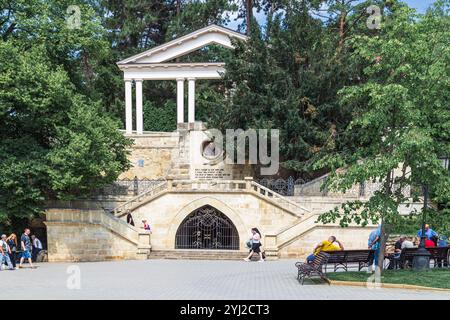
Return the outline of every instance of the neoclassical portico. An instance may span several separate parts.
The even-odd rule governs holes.
[[[171,80],[177,82],[177,120],[178,124],[188,123],[192,125],[195,121],[195,87],[197,81],[205,79],[220,79],[225,70],[224,62],[186,63],[170,62],[175,59],[212,44],[216,44],[233,49],[231,39],[247,40],[246,36],[226,28],[215,25],[211,25],[184,36],[116,63],[124,73],[125,89],[125,126],[126,134],[143,134],[144,130],[143,123],[143,101],[142,88],[144,80]],[[188,116],[185,120],[184,114],[185,88],[187,82]],[[133,87],[135,90],[136,124],[133,130]]]

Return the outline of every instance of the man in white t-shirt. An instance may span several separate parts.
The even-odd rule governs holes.
[[[32,244],[32,261],[35,262],[36,262],[37,257],[39,253],[43,248],[41,241],[34,235],[31,236]]]

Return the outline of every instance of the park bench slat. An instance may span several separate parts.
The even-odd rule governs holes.
[[[298,274],[297,278],[299,282],[303,285],[305,277],[319,276],[320,278],[330,284],[330,283],[323,271],[323,265],[326,264],[329,257],[328,253],[322,251],[316,255],[314,259],[311,263],[298,262],[294,265],[298,268]]]
[[[374,254],[374,250],[364,249],[360,249],[356,250],[343,250],[331,251],[327,252],[330,256],[325,267],[325,271],[328,264],[334,264],[334,272],[341,269],[348,271],[348,263],[358,263],[358,271],[361,271],[362,267],[367,267],[370,260]]]

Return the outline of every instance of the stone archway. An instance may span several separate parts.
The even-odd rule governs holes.
[[[206,250],[210,249],[233,250],[239,250],[239,235],[236,228],[231,220],[224,214],[215,208],[209,205],[205,205],[191,212],[183,221],[177,229],[175,241],[175,249],[201,249]]]
[[[205,206],[209,206],[215,209],[227,217],[232,223],[236,229],[239,239],[244,239],[247,234],[246,230],[248,229],[244,224],[238,213],[236,213],[233,209],[223,202],[213,197],[207,196],[193,201],[183,207],[176,215],[171,221],[169,230],[167,235],[168,247],[172,248],[176,248],[176,235],[179,228],[186,219],[195,211]],[[239,241],[238,250],[244,250],[244,245],[242,241]]]

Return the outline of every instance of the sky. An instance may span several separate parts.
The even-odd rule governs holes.
[[[401,0],[406,3],[411,7],[414,8],[420,13],[424,13],[429,6],[437,0]],[[227,27],[231,28],[236,30],[239,24],[242,23],[242,20],[235,20],[235,17],[231,17],[231,22],[227,24]],[[260,23],[264,23],[265,18],[263,13],[261,12],[256,12],[254,13],[256,18]]]

